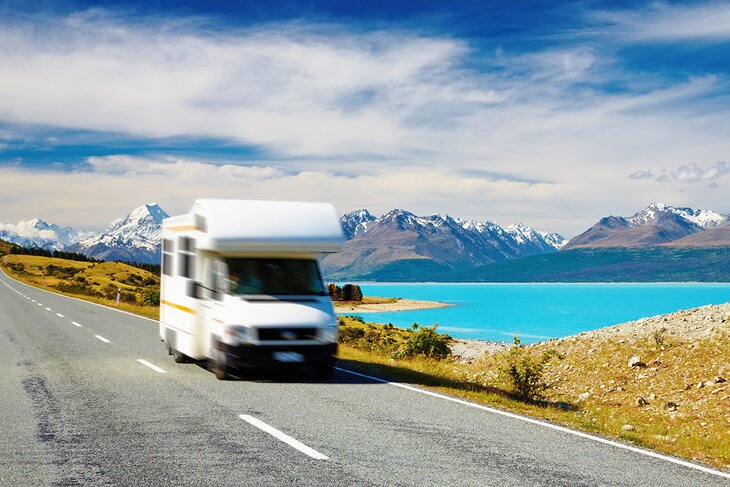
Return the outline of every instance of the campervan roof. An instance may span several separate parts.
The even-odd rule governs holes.
[[[166,219],[162,225],[166,228],[173,229],[189,220],[188,228],[197,232],[196,245],[198,249],[222,252],[271,251],[286,252],[306,252],[323,253],[340,251],[344,242],[344,235],[335,208],[330,204],[322,203],[274,201],[200,199],[195,202],[189,215]]]

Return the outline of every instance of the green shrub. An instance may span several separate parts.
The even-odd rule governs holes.
[[[148,289],[142,293],[140,304],[144,305],[155,306],[159,306],[160,302],[160,293],[159,289]]]
[[[73,281],[74,282],[62,281],[53,286],[57,290],[67,293],[85,295],[99,297],[103,296],[99,292],[90,287],[83,282]]]
[[[413,331],[406,342],[395,352],[394,358],[410,357],[416,355],[421,355],[432,358],[441,359],[448,357],[451,353],[449,345],[451,338],[445,334],[440,334],[436,332],[437,324],[430,327],[420,327],[414,323],[412,327]]]
[[[554,350],[546,350],[538,359],[529,354],[524,345],[521,345],[519,338],[514,337],[514,346],[506,353],[504,366],[501,368],[500,372],[511,385],[516,396],[524,400],[536,400],[542,398],[544,392],[548,387],[543,378],[544,369],[548,362],[553,358],[562,359],[562,356]]]

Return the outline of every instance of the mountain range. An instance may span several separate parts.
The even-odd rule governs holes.
[[[416,268],[437,271],[471,267],[504,260],[557,251],[567,242],[558,234],[544,232],[519,224],[503,228],[492,221],[480,222],[465,220],[441,214],[418,216],[403,209],[395,209],[377,218],[363,208],[344,215],[340,220],[347,240],[342,252],[326,256],[322,262],[323,271],[331,278],[357,278],[361,279],[404,278]]]
[[[586,231],[570,240],[564,247],[564,249],[606,247],[626,247],[660,245],[683,246],[705,246],[730,245],[730,219],[726,216],[710,210],[694,210],[690,208],[677,208],[661,203],[652,203],[644,209],[630,217],[612,216],[604,217]]]
[[[4,224],[0,223],[0,240],[13,243],[25,247],[37,247],[52,251],[64,250],[69,246],[83,239],[97,235],[93,232],[78,231],[70,227],[63,227],[35,218],[27,221],[21,221],[16,224]]]
[[[17,224],[0,224],[0,239],[25,247],[36,247],[51,251],[64,251],[81,253],[87,256],[103,260],[117,260],[159,264],[161,229],[162,220],[169,215],[156,204],[152,203],[136,208],[124,217],[113,221],[103,233],[81,231],[68,227],[63,227],[37,219],[22,221]]]
[[[532,269],[542,269],[535,279],[558,280],[588,279],[600,274],[602,280],[642,277],[626,273],[626,268],[643,269],[646,275],[664,276],[656,270],[666,265],[668,256],[680,262],[671,279],[680,279],[683,271],[682,263],[692,261],[696,269],[704,262],[721,262],[711,248],[730,247],[730,217],[714,211],[675,207],[660,203],[653,203],[631,216],[606,216],[584,232],[568,241],[559,234],[540,231],[521,224],[503,227],[491,221],[478,222],[439,214],[419,216],[403,209],[394,209],[377,218],[364,208],[342,215],[341,222],[346,241],[342,252],[326,256],[321,263],[327,279],[392,280],[470,280],[493,279],[510,280],[510,274],[528,281]],[[0,239],[24,246],[81,253],[99,259],[159,263],[161,223],[169,215],[154,202],[132,210],[128,215],[112,222],[104,232],[98,233],[80,231],[35,219],[14,224],[0,224]],[[688,251],[660,250],[663,248],[686,248]],[[715,279],[730,279],[721,272]],[[599,273],[590,266],[602,269]]]

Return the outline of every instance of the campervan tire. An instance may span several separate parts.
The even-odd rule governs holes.
[[[215,356],[211,360],[211,365],[210,369],[218,380],[228,380],[230,377],[228,371],[228,365],[226,364],[225,353],[221,350],[216,350]]]
[[[171,349],[171,354],[173,357],[175,362],[178,363],[187,363],[191,361],[190,357],[186,355],[175,349]]]
[[[315,362],[312,366],[312,368],[319,378],[326,380],[330,380],[334,375],[335,370],[334,367],[334,360],[325,360],[323,361]]]

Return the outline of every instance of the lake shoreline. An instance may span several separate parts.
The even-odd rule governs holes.
[[[354,305],[342,306],[338,306],[334,301],[336,314],[361,313],[377,313],[388,312],[411,311],[427,309],[433,309],[449,307],[454,305],[442,302],[425,300],[421,300],[402,298],[392,298],[396,300],[392,302],[370,303],[366,303]]]

